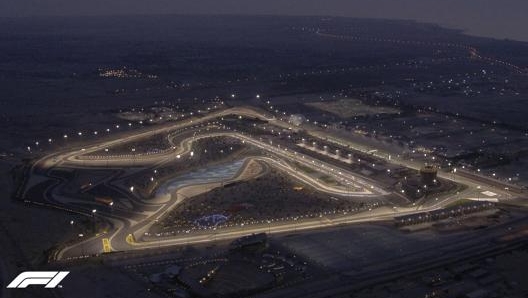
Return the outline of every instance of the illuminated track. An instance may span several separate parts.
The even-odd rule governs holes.
[[[264,162],[298,180],[323,192],[351,198],[356,197],[378,199],[390,193],[378,186],[375,182],[347,170],[295,151],[293,149],[276,147],[241,132],[229,131],[205,131],[179,140],[178,146],[174,142],[175,135],[170,135],[174,130],[204,125],[217,118],[228,115],[236,115],[261,119],[281,127],[288,128],[288,123],[263,115],[259,112],[248,108],[232,108],[164,127],[114,140],[104,142],[77,150],[60,152],[44,157],[35,163],[31,170],[31,174],[37,181],[39,176],[49,177],[50,170],[57,167],[68,168],[100,168],[104,167],[123,168],[140,166],[146,169],[174,160],[179,155],[189,155],[192,149],[192,143],[200,139],[218,137],[235,138],[245,145],[260,149],[262,156],[250,156],[245,158],[244,167],[235,175],[227,180],[236,181],[240,172],[251,161]],[[481,186],[483,181],[476,181],[468,177],[457,177],[456,182],[469,186],[467,190],[455,196],[450,196],[424,206],[374,209],[360,214],[344,214],[330,218],[324,216],[313,218],[304,218],[301,222],[296,219],[289,221],[276,221],[265,224],[261,222],[253,225],[243,225],[217,230],[213,230],[162,238],[156,241],[143,241],[142,236],[156,220],[182,202],[178,195],[172,196],[169,201],[158,203],[143,202],[155,210],[151,212],[132,212],[127,215],[103,209],[97,211],[97,216],[105,219],[112,223],[114,229],[107,233],[64,248],[56,254],[57,259],[75,258],[84,255],[100,254],[103,250],[102,238],[106,238],[106,249],[110,248],[115,251],[197,243],[235,238],[252,233],[262,232],[277,233],[299,230],[321,228],[349,223],[384,220],[398,216],[439,209],[456,200],[473,196],[476,188]],[[122,156],[86,156],[105,148],[145,138],[157,134],[167,134],[172,147],[162,152],[148,155]],[[295,163],[332,177],[342,185],[328,185],[296,168]],[[45,192],[49,202],[63,209],[68,205],[68,198],[60,197],[54,192],[54,185]],[[317,138],[332,142],[343,142],[308,128],[307,133]],[[195,185],[216,183],[213,181],[196,181],[181,187],[187,187]],[[415,164],[408,161],[396,161],[407,167],[416,168]],[[489,185],[485,187],[497,192],[499,197],[504,198],[501,190]],[[451,180],[456,178],[439,172],[440,177]],[[352,148],[360,150],[361,144],[347,144]],[[348,189],[343,184],[353,185],[354,191]],[[89,213],[90,208],[86,206],[84,213]],[[380,154],[379,158],[387,159]],[[46,174],[41,174],[44,169]]]

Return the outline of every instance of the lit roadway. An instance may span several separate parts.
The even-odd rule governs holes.
[[[297,228],[297,225],[274,225],[272,229],[270,227],[260,228],[249,226],[245,228],[219,234],[213,233],[213,238],[208,237],[212,235],[198,236],[192,234],[188,237],[175,238],[170,241],[143,242],[133,243],[125,239],[131,234],[138,238],[153,224],[155,219],[159,219],[168,211],[181,202],[176,195],[169,201],[162,204],[156,212],[139,222],[126,218],[117,217],[113,211],[109,213],[102,210],[97,210],[97,216],[103,216],[111,220],[117,229],[113,234],[103,235],[95,239],[89,239],[81,243],[72,246],[60,252],[57,258],[76,256],[90,252],[95,253],[101,250],[101,237],[109,238],[113,250],[128,250],[134,248],[156,247],[162,245],[174,245],[184,243],[190,243],[203,242],[207,239],[212,240],[235,237],[262,230],[279,232]],[[348,182],[355,187],[362,187],[364,191],[351,191],[346,187],[335,187],[329,186],[314,178],[296,169],[281,159],[271,158],[264,156],[250,157],[246,159],[263,161],[277,168],[303,182],[323,192],[335,195],[355,197],[377,197],[389,194],[380,188],[370,184],[362,186],[363,180],[342,169],[330,169],[331,166],[319,161],[303,158],[303,156],[284,149],[279,149],[268,144],[262,143],[239,133],[210,133],[190,138],[181,141],[181,147],[186,150],[177,150],[178,154],[188,154],[191,148],[190,143],[199,139],[218,136],[234,137],[240,139],[243,143],[247,143],[287,160],[294,160],[308,167],[320,170],[325,170],[337,179]],[[322,226],[319,220],[315,222],[299,222],[299,229],[313,228],[317,226]],[[336,224],[345,223],[343,219],[334,223]]]
[[[206,123],[217,118],[228,115],[237,115],[261,119],[284,128],[290,128],[289,124],[272,117],[268,117],[251,108],[231,108],[163,127],[86,147],[72,151],[63,151],[43,157],[34,164],[31,170],[28,186],[31,187],[32,178],[41,175],[40,169],[50,169],[57,166],[66,167],[111,167],[154,166],[190,152],[192,142],[201,138],[220,136],[232,137],[267,152],[264,156],[246,157],[246,162],[251,159],[263,161],[312,186],[321,191],[346,197],[381,197],[389,194],[367,178],[362,177],[347,170],[334,166],[310,156],[306,156],[291,149],[277,147],[240,132],[207,132],[182,140],[179,146],[173,146],[171,150],[147,155],[123,156],[95,156],[87,157],[86,154],[100,151],[113,146],[160,134],[168,134],[172,131]],[[62,249],[55,258],[73,258],[102,252],[101,238],[108,238],[112,249],[117,251],[176,245],[199,243],[231,239],[258,232],[279,233],[297,230],[313,229],[351,223],[385,220],[398,216],[439,209],[456,200],[464,198],[474,198],[476,193],[487,189],[496,193],[500,199],[506,198],[504,189],[485,184],[486,180],[479,180],[448,173],[439,173],[440,177],[467,185],[466,190],[458,194],[415,207],[408,208],[400,207],[375,209],[357,214],[345,214],[331,218],[324,217],[285,221],[275,221],[264,224],[256,224],[188,233],[172,237],[163,237],[155,241],[141,241],[142,236],[152,224],[181,201],[176,194],[167,202],[157,205],[158,209],[148,215],[142,214],[135,215],[125,214],[106,208],[98,209],[96,215],[113,222],[114,230]],[[293,162],[329,175],[339,182],[352,185],[356,191],[349,191],[346,186],[330,186],[296,168]],[[306,132],[317,138],[347,146],[351,148],[365,152],[373,149],[331,136],[315,127],[308,127]],[[397,163],[410,168],[420,169],[420,162],[390,158],[389,162]],[[67,205],[67,198],[58,199],[52,192],[47,194],[49,201],[57,201]],[[388,160],[389,153],[378,152],[377,157]]]

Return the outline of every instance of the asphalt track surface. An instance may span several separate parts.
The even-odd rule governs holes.
[[[325,193],[343,196],[369,198],[379,198],[390,194],[370,179],[315,158],[298,153],[291,148],[280,148],[264,142],[238,131],[205,131],[182,140],[177,146],[174,142],[171,149],[159,153],[128,156],[86,156],[90,154],[111,147],[159,134],[166,134],[172,143],[171,132],[207,123],[223,116],[231,115],[261,119],[277,126],[288,129],[292,125],[250,108],[238,107],[214,112],[199,118],[188,119],[175,124],[162,127],[74,150],[65,150],[45,156],[33,164],[28,182],[28,189],[41,177],[49,178],[48,174],[52,168],[107,168],[154,167],[179,157],[188,155],[192,150],[192,143],[199,139],[215,137],[228,137],[235,138],[248,145],[259,149],[264,155],[246,157],[243,164],[237,173],[228,179],[234,181],[251,160],[265,163]],[[99,254],[103,252],[102,238],[108,238],[112,251],[120,251],[201,243],[232,239],[254,233],[284,233],[295,231],[322,228],[346,224],[387,220],[399,216],[440,209],[459,199],[475,198],[479,192],[487,190],[497,194],[497,199],[508,199],[511,195],[500,182],[487,180],[476,176],[439,172],[440,177],[466,186],[465,190],[457,194],[408,208],[383,208],[371,210],[357,214],[350,214],[332,218],[322,217],[302,220],[280,221],[238,226],[224,229],[213,229],[196,233],[186,233],[170,237],[161,237],[156,241],[143,241],[142,236],[156,220],[172,209],[184,199],[177,195],[173,195],[165,202],[156,204],[146,202],[138,203],[149,212],[126,212],[112,208],[100,208],[95,215],[112,223],[113,229],[107,232],[63,248],[55,255],[56,259],[70,259]],[[332,143],[337,143],[362,152],[368,152],[374,148],[329,135],[317,127],[309,127],[305,130],[313,137]],[[338,181],[350,184],[361,191],[350,191],[342,187],[328,185],[293,167],[292,162],[311,168],[329,175]],[[421,166],[421,162],[390,158],[392,152],[377,151],[375,155],[380,159],[418,170]],[[58,196],[54,189],[56,185],[46,190],[47,201],[69,209],[69,199]],[[194,179],[191,184],[182,183],[180,187],[221,182],[217,181]],[[222,182],[227,180],[222,176]]]

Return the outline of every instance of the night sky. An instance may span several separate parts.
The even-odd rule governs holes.
[[[437,23],[445,26],[463,29],[467,30],[471,34],[522,40],[528,41],[528,0],[522,0],[264,0],[105,0],[0,0],[0,16],[8,17],[44,15],[66,15],[70,16],[85,15],[154,14],[260,14],[283,15],[317,15],[399,19],[409,19]]]

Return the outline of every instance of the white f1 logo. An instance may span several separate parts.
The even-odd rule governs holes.
[[[45,288],[55,288],[69,273],[69,271],[27,271],[18,275],[6,288],[25,288],[29,285],[45,285]]]

